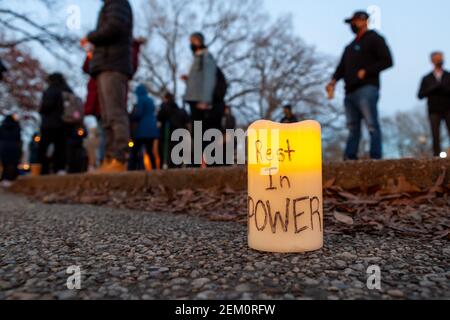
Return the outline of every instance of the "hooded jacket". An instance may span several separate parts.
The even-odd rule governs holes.
[[[100,12],[96,30],[88,34],[87,38],[95,47],[93,57],[90,63],[90,74],[95,76],[102,72],[109,71],[116,71],[127,75],[131,77],[133,73],[132,58],[132,41],[133,19],[131,6],[127,0],[104,0],[104,5]]]
[[[144,85],[140,85],[136,88],[135,92],[137,99],[137,103],[133,112],[131,116],[132,121],[136,122],[136,127],[133,133],[133,137],[137,139],[159,138],[159,131],[157,127],[156,113],[155,106],[153,99],[148,95],[148,92]]]

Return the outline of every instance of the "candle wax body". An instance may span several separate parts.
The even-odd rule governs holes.
[[[248,136],[248,239],[250,248],[266,252],[292,253],[313,251],[323,248],[323,210],[321,125],[313,120],[294,124],[280,124],[269,121],[258,121],[250,126]]]

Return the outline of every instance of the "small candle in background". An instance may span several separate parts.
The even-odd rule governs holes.
[[[317,250],[323,248],[323,211],[321,127],[317,121],[308,121],[292,124],[281,124],[268,121],[258,121],[251,125],[248,132],[248,155],[249,159],[248,170],[248,239],[250,248],[261,251],[269,252],[290,253],[304,252]]]

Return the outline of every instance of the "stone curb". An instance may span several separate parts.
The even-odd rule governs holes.
[[[31,177],[20,178],[12,187],[12,192],[27,193],[35,191],[48,192],[56,192],[77,189],[91,189],[96,190],[101,189],[130,191],[155,187],[161,187],[174,190],[214,188],[229,188],[236,191],[245,191],[247,187],[247,169],[243,167],[236,167],[201,169],[187,169],[147,172],[129,172],[121,174],[107,175],[78,175]],[[404,177],[410,183],[422,189],[426,189],[434,186],[439,177],[445,172],[444,186],[450,184],[450,160],[423,160],[405,159],[403,160],[371,161],[343,162],[328,163],[324,165],[324,182],[335,179],[334,184],[345,190],[367,190],[394,182],[400,177]]]

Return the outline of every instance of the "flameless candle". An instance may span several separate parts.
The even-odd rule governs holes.
[[[323,217],[321,128],[319,123],[315,121],[308,121],[291,124],[281,124],[268,121],[258,121],[251,125],[248,131],[248,239],[250,248],[266,252],[293,253],[313,251],[323,248]]]

